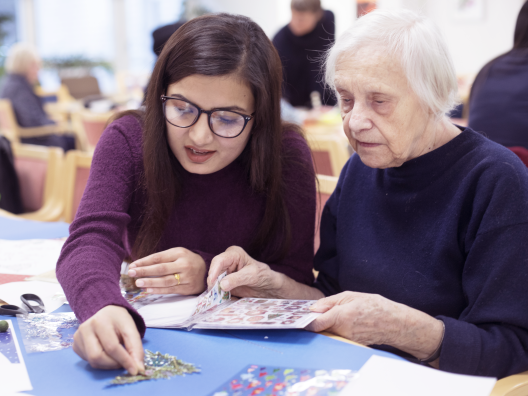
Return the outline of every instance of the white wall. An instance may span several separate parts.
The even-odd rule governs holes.
[[[515,25],[519,11],[525,0],[489,0],[485,1],[484,17],[480,21],[462,22],[454,21],[453,15],[455,10],[457,0],[443,0],[441,1],[429,1],[427,5],[427,15],[434,19],[443,31],[454,60],[456,70],[459,74],[472,73],[478,72],[488,61],[512,48]]]
[[[259,24],[271,39],[277,31],[289,22],[291,17],[290,6],[291,0],[202,0],[202,3],[208,7],[212,12],[223,12],[234,13],[244,15],[249,17]],[[323,8],[328,9],[333,11],[336,18],[336,32],[339,34],[343,32],[356,17],[356,4],[355,0],[322,0]]]
[[[455,15],[457,7],[461,0],[378,0],[378,8],[396,8],[403,7],[420,11],[435,21],[442,31],[452,54],[457,72],[460,75],[477,73],[488,61],[512,48],[514,29],[518,13],[525,0],[484,0],[484,17],[478,20],[466,21],[457,20]]]
[[[395,9],[403,7],[420,11],[424,13],[435,21],[443,32],[453,57],[456,69],[458,74],[476,74],[483,65],[496,56],[509,50],[513,44],[513,35],[516,19],[519,11],[525,0],[484,0],[485,12],[484,16],[481,20],[471,21],[457,21],[454,17],[457,5],[462,0],[377,0],[378,7]],[[290,0],[202,0],[213,11],[221,11],[242,14],[248,16],[261,25],[266,34],[271,37],[283,26],[289,22],[290,14]],[[333,11],[336,17],[336,31],[338,36],[356,20],[356,0],[322,0],[323,7]]]

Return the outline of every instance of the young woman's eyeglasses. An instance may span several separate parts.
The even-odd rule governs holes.
[[[182,128],[188,128],[195,124],[203,112],[208,115],[208,124],[211,131],[218,136],[226,138],[234,138],[240,135],[244,130],[247,124],[253,117],[254,113],[249,116],[237,112],[220,109],[204,110],[189,101],[177,98],[165,96],[161,96],[161,100],[163,104],[163,109],[166,120],[173,125]]]

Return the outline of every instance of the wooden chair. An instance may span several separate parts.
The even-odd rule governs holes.
[[[348,149],[348,140],[343,136],[335,134],[314,134],[308,133],[306,136],[308,143],[312,151],[316,173],[320,175],[335,176],[339,175],[343,167],[348,160],[350,156]]]
[[[524,396],[528,395],[528,371],[507,377],[502,379],[498,381],[491,392],[490,396]]]
[[[56,91],[45,91],[42,87],[38,86],[35,88],[35,92],[38,96],[43,97],[55,96],[58,103],[65,103],[70,102],[76,100],[71,95],[67,87],[62,83]]]
[[[72,114],[72,123],[79,135],[84,135],[88,152],[93,152],[109,120],[114,114],[114,112],[97,113],[86,110],[81,110]]]
[[[333,176],[321,175],[317,174],[317,185],[316,212],[315,232],[314,239],[314,252],[318,252],[317,251],[320,245],[320,225],[322,213],[324,207],[327,201],[335,189],[337,184],[338,178]],[[317,277],[318,273],[317,271],[313,270],[315,277]]]
[[[63,186],[62,182],[63,164],[63,151],[58,148],[19,144],[14,143],[12,147],[14,156],[14,162],[15,168],[19,181],[23,205],[27,213],[20,214],[18,217],[30,220],[47,221],[58,221],[62,215],[64,207],[63,202]]]
[[[70,150],[66,156],[64,177],[65,181],[64,203],[65,201],[64,222],[71,223],[75,217],[76,213],[87,183],[93,155],[89,153],[85,153],[75,150]]]
[[[37,127],[30,127],[28,128],[22,127],[18,124],[11,102],[7,99],[0,99],[0,127],[1,133],[13,143],[20,143],[22,138],[27,138],[44,136],[52,134],[58,134],[71,133],[75,135],[76,145],[77,148],[82,148],[83,143],[82,136],[78,136],[76,132],[72,126],[65,122],[60,122],[56,124]]]
[[[77,99],[81,99],[85,98],[89,96],[100,96],[101,94],[100,88],[97,79],[92,76],[89,75],[81,77],[61,78],[61,84],[67,87],[69,93],[73,98]]]

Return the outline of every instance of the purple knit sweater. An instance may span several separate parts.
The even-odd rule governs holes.
[[[146,203],[146,196],[139,187],[140,176],[143,170],[143,157],[141,148],[142,130],[139,122],[133,116],[126,116],[112,123],[103,134],[95,151],[88,182],[74,221],[70,227],[70,235],[63,248],[57,266],[57,276],[73,310],[80,321],[85,321],[105,306],[114,305],[125,307],[132,315],[141,334],[146,330],[143,319],[122,297],[119,286],[120,268],[125,255],[130,254],[129,247],[133,245],[140,225],[139,220]],[[264,197],[251,191],[241,162],[236,160],[222,170],[208,175],[192,174],[184,171],[183,193],[169,219],[159,247],[159,251],[182,246],[201,255],[209,266],[211,259],[233,245],[247,249],[263,216],[265,202]],[[305,284],[313,283],[313,245],[315,221],[315,179],[291,165],[283,170],[288,189],[286,203],[291,221],[292,241],[288,255],[279,262],[268,262],[271,268]],[[305,141],[292,132],[286,132],[283,141],[283,154],[292,157],[312,168],[311,154]]]

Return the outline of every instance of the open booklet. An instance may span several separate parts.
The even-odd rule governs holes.
[[[310,300],[291,300],[256,298],[243,298],[238,300],[231,298],[230,293],[222,290],[220,286],[220,281],[227,273],[223,273],[218,279],[213,287],[199,296],[163,295],[151,295],[143,292],[127,293],[125,297],[133,307],[137,309],[144,319],[147,327],[159,328],[212,329],[282,329],[303,328],[313,321],[320,314],[311,312],[308,308],[316,301]]]

